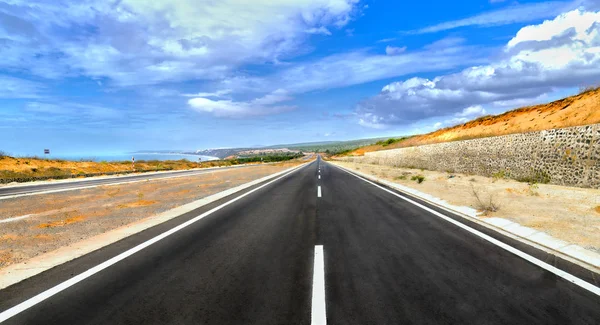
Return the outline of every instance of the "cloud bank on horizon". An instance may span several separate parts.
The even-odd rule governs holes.
[[[5,138],[0,149],[26,154],[38,150],[40,139],[65,151],[159,148],[189,148],[318,141],[326,134],[345,139],[424,132],[484,115],[564,96],[581,86],[600,83],[600,4],[596,1],[526,1],[516,4],[499,1],[466,1],[457,6],[438,1],[439,14],[429,12],[430,4],[408,4],[350,0],[320,0],[252,1],[234,0],[212,1],[70,0],[40,1],[9,0],[0,4],[0,46],[3,56],[0,65],[0,138]]]

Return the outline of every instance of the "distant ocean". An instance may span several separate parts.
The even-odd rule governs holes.
[[[136,161],[147,160],[158,160],[162,161],[169,160],[179,160],[183,159],[196,162],[199,158],[203,161],[214,160],[220,159],[216,157],[198,155],[180,154],[154,153],[128,153],[126,154],[100,155],[92,156],[94,155],[48,155],[43,158],[57,159],[61,159],[73,161],[90,160],[98,162],[103,161],[131,161],[132,157],[134,157]]]

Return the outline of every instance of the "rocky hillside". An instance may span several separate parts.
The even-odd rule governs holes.
[[[435,131],[427,134],[415,136],[386,146],[378,145],[366,146],[353,151],[349,155],[362,155],[366,152],[444,142],[528,132],[600,123],[600,87],[584,91],[577,95],[558,100],[550,103],[520,108],[496,116],[485,116],[463,124]]]

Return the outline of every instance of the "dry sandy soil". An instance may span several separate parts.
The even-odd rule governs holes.
[[[88,174],[119,173],[132,172],[133,168],[131,161],[117,162],[71,161],[55,159],[27,158],[18,158],[0,155],[0,181],[18,178],[33,179],[47,177],[53,177],[60,178],[64,176],[82,176]],[[184,160],[178,160],[176,161],[137,161],[135,165],[135,171],[178,170],[185,170],[195,168],[201,168],[223,166],[232,166],[232,161],[217,161],[195,162]]]
[[[388,146],[375,145],[363,147],[353,151],[348,155],[362,155],[366,152],[444,142],[528,132],[600,123],[600,87],[580,94],[545,104],[520,108],[495,116],[487,116],[456,126],[439,130],[428,134],[419,135]]]
[[[300,164],[300,162],[287,162],[240,169],[220,170],[194,176],[99,187],[48,194],[28,196],[0,201],[0,221],[21,216],[29,216],[20,220],[0,223],[0,268],[29,259],[40,254],[57,249],[137,221],[202,198]]]
[[[431,171],[400,168],[358,163],[336,161],[337,164],[409,187],[441,199],[455,206],[466,206],[478,209],[479,204],[473,192],[477,192],[481,200],[488,204],[491,196],[493,202],[499,206],[499,210],[480,216],[481,218],[492,217],[504,218],[528,227],[538,229],[556,238],[579,245],[587,249],[600,253],[600,190],[568,187],[541,184],[532,186],[528,184],[506,179],[497,179],[478,176]],[[426,178],[421,184],[411,180],[412,176],[422,175]]]

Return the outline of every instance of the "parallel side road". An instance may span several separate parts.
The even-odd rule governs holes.
[[[215,171],[216,170],[223,170],[235,168],[241,168],[250,167],[255,165],[242,166],[202,169],[152,173],[145,173],[127,176],[112,177],[106,178],[92,178],[80,180],[68,181],[60,181],[53,183],[42,182],[42,183],[5,187],[0,187],[0,199],[17,195],[24,195],[54,191],[58,191],[105,185],[159,179],[188,176],[192,176]]]
[[[230,204],[166,238],[8,319],[6,324],[312,324],[321,323],[336,324],[598,324],[600,319],[600,297],[565,280],[350,174],[319,160]],[[117,254],[230,199],[230,197],[200,211],[188,214],[41,274],[0,292],[0,312]]]

